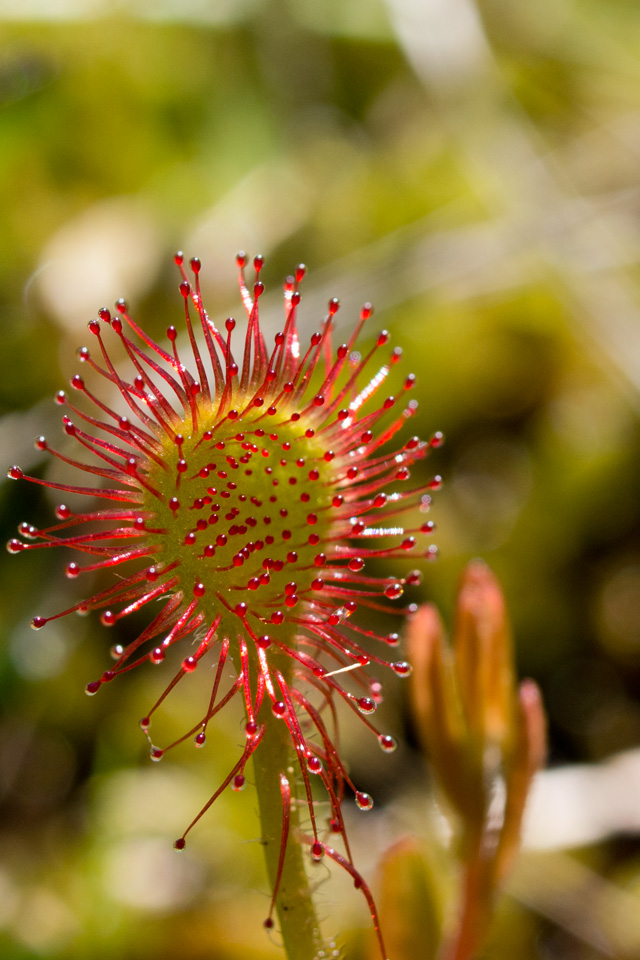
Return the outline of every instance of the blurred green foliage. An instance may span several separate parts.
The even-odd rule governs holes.
[[[406,0],[331,0],[108,4],[2,0],[0,45],[0,427],[4,460],[41,473],[51,469],[31,447],[31,436],[58,430],[58,414],[48,398],[70,377],[86,322],[105,299],[128,296],[135,315],[159,335],[181,310],[170,256],[177,246],[202,257],[205,294],[214,316],[236,309],[232,257],[239,246],[268,256],[265,279],[272,292],[300,259],[310,267],[302,313],[307,332],[317,323],[331,294],[344,301],[339,323],[349,325],[361,300],[372,299],[419,378],[415,433],[446,432],[448,444],[422,473],[441,472],[447,481],[433,508],[442,560],[427,570],[421,593],[449,615],[457,574],[470,556],[483,555],[502,579],[513,617],[519,669],[541,683],[550,715],[552,762],[594,762],[636,745],[640,734],[640,338],[639,257],[640,50],[637,4],[615,0],[522,4],[493,0],[413,4]],[[62,576],[62,559],[43,551],[1,559],[0,894],[0,953],[9,960],[104,958],[128,960],[267,958],[280,955],[260,926],[267,902],[250,792],[221,798],[177,867],[170,843],[225,775],[241,740],[238,722],[222,723],[215,749],[149,770],[136,721],[157,694],[155,675],[132,675],[90,703],[81,693],[85,682],[102,673],[110,639],[94,619],[61,622],[39,635],[28,630],[30,616],[54,611],[77,594]],[[387,725],[408,740],[392,759],[382,757],[348,724],[344,739],[354,776],[381,801],[379,818],[352,825],[368,873],[395,833],[416,825],[425,800],[404,693],[388,681]],[[604,950],[563,912],[545,910],[540,871],[530,870],[527,889],[506,905],[486,957],[632,957],[623,938]],[[361,957],[366,913],[340,877],[322,876],[319,899],[336,935],[349,930],[349,958]],[[586,856],[590,869],[639,895],[640,849],[632,838],[601,845]],[[0,489],[5,540],[21,520],[46,523],[55,500],[20,483]],[[191,713],[180,701],[167,712],[168,735],[181,733]],[[276,330],[276,294],[265,302],[266,324]]]

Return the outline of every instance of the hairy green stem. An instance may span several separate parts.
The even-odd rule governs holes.
[[[276,718],[271,711],[271,701],[266,698],[257,720],[266,726],[266,732],[254,756],[253,764],[261,824],[261,841],[264,847],[269,882],[273,891],[277,877],[282,838],[283,804],[279,774],[284,774],[290,783],[292,799],[296,794],[296,761],[285,719]],[[299,813],[295,803],[291,807],[289,838],[276,903],[276,909],[287,960],[313,960],[323,944],[305,865],[309,858],[308,848],[299,841]]]

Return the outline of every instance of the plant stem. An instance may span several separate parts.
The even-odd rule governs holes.
[[[458,924],[457,933],[446,954],[447,960],[472,960],[484,937],[489,923],[494,892],[494,862],[483,848],[482,837],[472,844],[466,859],[463,886],[461,915]]]
[[[261,826],[261,841],[264,847],[269,882],[273,890],[277,878],[282,836],[283,804],[279,778],[281,773],[286,775],[291,785],[292,797],[295,797],[295,775],[290,772],[297,764],[285,719],[276,718],[271,711],[271,702],[266,698],[257,720],[258,724],[266,724],[266,732],[253,760]],[[276,909],[287,960],[314,960],[323,943],[306,871],[303,845],[298,841],[299,815],[296,803],[292,804],[289,837],[276,903]]]

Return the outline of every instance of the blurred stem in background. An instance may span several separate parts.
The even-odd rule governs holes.
[[[465,568],[458,595],[453,643],[449,645],[441,619],[433,605],[423,605],[409,624],[409,654],[413,663],[412,702],[419,735],[426,750],[437,787],[455,827],[461,876],[458,914],[443,925],[438,919],[444,884],[429,878],[432,870],[411,841],[397,846],[383,863],[383,899],[381,911],[393,960],[411,960],[413,936],[425,937],[424,915],[430,937],[425,956],[445,960],[472,960],[486,936],[498,890],[518,850],[521,823],[529,786],[546,755],[546,723],[539,690],[534,682],[526,679],[518,686],[514,671],[511,634],[501,588],[495,576],[482,562],[474,561]],[[405,904],[389,895],[391,876],[414,874],[414,893]],[[418,910],[417,897],[424,902]]]

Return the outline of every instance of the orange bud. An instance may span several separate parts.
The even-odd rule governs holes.
[[[467,756],[468,730],[462,707],[454,654],[447,641],[443,625],[436,608],[431,605],[423,605],[408,624],[408,653],[413,666],[411,689],[411,700],[420,738],[428,754],[436,778],[453,806],[463,818],[482,817],[482,809],[477,809],[480,796],[477,770],[475,778]]]
[[[518,847],[522,817],[531,780],[544,761],[546,738],[545,718],[540,693],[533,680],[524,681],[518,690],[514,669],[511,631],[503,594],[496,576],[482,561],[472,561],[462,574],[456,609],[456,625],[452,645],[448,645],[443,624],[434,606],[422,606],[408,625],[409,654],[414,666],[410,696],[418,733],[427,752],[436,781],[462,821],[461,849],[465,858],[477,858],[474,870],[482,879],[484,914],[490,909],[493,891],[512,861]],[[473,925],[482,925],[480,914]]]
[[[504,815],[504,822],[496,855],[496,872],[498,880],[502,879],[508,870],[518,850],[522,819],[531,782],[536,772],[543,766],[546,756],[546,719],[540,691],[534,680],[527,679],[522,682],[519,689],[517,727],[513,751],[507,768],[506,799]]]
[[[464,571],[458,597],[456,626],[454,644],[458,676],[463,709],[468,721],[470,733],[484,747],[493,743],[504,743],[512,734],[515,692],[511,632],[504,599],[498,580],[490,569],[481,561],[472,561]]]

